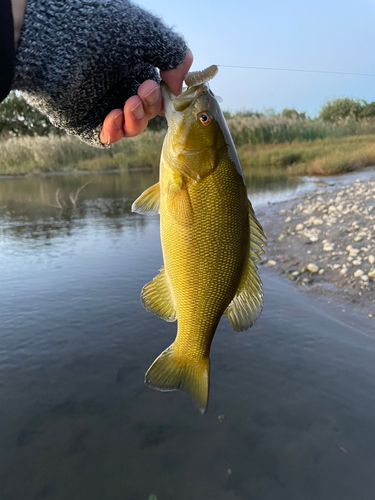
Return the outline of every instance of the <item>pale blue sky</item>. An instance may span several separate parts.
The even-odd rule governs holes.
[[[375,0],[332,1],[328,0],[305,1],[301,0],[265,0],[256,2],[252,0],[187,0],[183,2],[174,0],[137,0],[138,4],[162,17],[168,25],[173,27],[185,37],[195,57],[193,69],[200,70],[212,64],[223,64],[311,69],[375,74]],[[275,108],[278,112],[286,107],[293,107],[313,115],[327,99],[345,95],[375,101],[375,77],[343,76],[220,68],[219,73],[212,82],[211,89],[223,98],[222,108],[230,110]]]

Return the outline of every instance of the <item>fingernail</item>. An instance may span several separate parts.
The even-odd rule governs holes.
[[[143,118],[144,116],[144,112],[142,102],[141,102],[137,104],[131,111],[135,118],[139,120]]]
[[[144,98],[144,99],[148,105],[152,106],[153,105],[158,101],[159,97],[159,93],[160,91],[158,86],[156,87],[154,87]]]
[[[114,124],[116,129],[118,130],[122,128],[123,118],[123,114],[124,113],[120,112],[114,117]]]

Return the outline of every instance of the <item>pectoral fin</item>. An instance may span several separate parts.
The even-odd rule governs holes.
[[[169,202],[168,207],[174,218],[179,221],[186,223],[190,223],[193,213],[189,193],[187,189],[182,189],[178,191],[170,191],[169,196]]]
[[[135,201],[132,205],[132,212],[136,212],[143,215],[154,215],[159,213],[160,197],[160,187],[158,182],[144,191]]]
[[[146,309],[160,317],[166,321],[171,322],[175,321],[177,318],[177,314],[172,298],[164,267],[162,267],[158,275],[150,282],[144,286],[141,292],[141,302]]]
[[[263,298],[262,283],[257,273],[257,269],[256,262],[260,259],[259,254],[263,252],[263,247],[265,244],[265,236],[262,228],[256,218],[250,201],[248,207],[249,215],[250,235],[249,256],[246,262],[242,277],[236,294],[232,301],[224,312],[229,319],[235,331],[243,331],[251,327],[259,317],[263,307]]]

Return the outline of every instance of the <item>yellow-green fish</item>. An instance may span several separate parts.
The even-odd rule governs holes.
[[[260,314],[263,302],[262,284],[257,274],[256,262],[264,244],[265,237],[248,198],[240,164],[228,129],[218,102],[206,82],[218,72],[215,65],[201,72],[189,73],[186,78],[187,89],[177,97],[173,96],[168,86],[162,82],[162,91],[168,128],[161,155],[159,182],[145,191],[133,204],[132,210],[142,214],[160,213],[160,231],[164,265],[157,276],[141,290],[141,299],[144,307],[167,321],[178,321],[177,339],[154,362],[146,373],[145,381],[150,387],[163,391],[182,389],[191,394],[203,414],[207,407],[209,387],[209,356],[211,343],[221,317],[224,313],[229,319],[235,331],[242,331],[252,326]]]

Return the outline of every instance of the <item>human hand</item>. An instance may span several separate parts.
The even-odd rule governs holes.
[[[169,28],[158,18],[128,0],[120,0],[113,2],[102,0],[94,3],[90,0],[27,0],[26,12],[17,51],[14,77],[12,88],[21,91],[28,103],[47,115],[52,123],[93,146],[102,146],[126,136],[130,137],[139,134],[146,126],[149,119],[162,112],[162,101],[157,83],[164,77],[177,94],[193,59],[182,37]],[[160,69],[160,76],[156,68]]]
[[[157,115],[163,113],[163,104],[159,85],[154,80],[147,80],[141,84],[136,95],[129,98],[125,103],[123,110],[119,109],[115,109],[110,112],[104,120],[102,129],[100,135],[100,139],[103,144],[108,144],[116,142],[124,137],[133,137],[140,134],[147,127],[148,121]],[[180,95],[182,88],[182,84],[193,62],[193,54],[189,49],[186,54],[185,58],[177,68],[159,73],[162,79],[167,83],[175,95]]]

